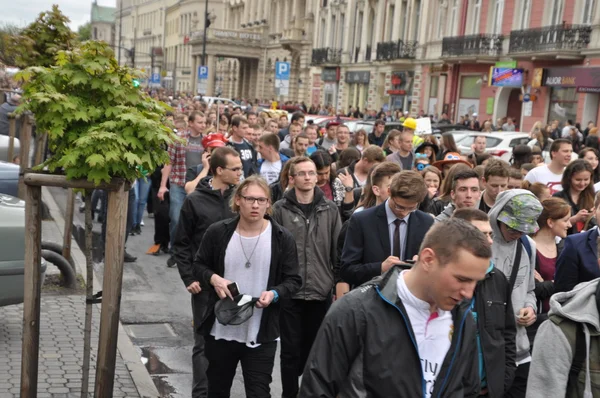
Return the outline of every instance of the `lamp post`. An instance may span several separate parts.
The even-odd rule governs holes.
[[[203,42],[202,53],[202,66],[206,66],[206,53],[207,29],[210,24],[209,18],[208,15],[208,0],[205,0],[205,4],[204,23]]]

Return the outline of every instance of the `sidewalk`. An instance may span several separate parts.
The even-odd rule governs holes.
[[[83,355],[83,333],[85,314],[85,294],[78,292],[67,292],[62,289],[54,291],[43,291],[41,301],[40,345],[38,392],[37,397],[44,398],[79,397],[81,392],[81,379]],[[0,307],[0,398],[20,397],[20,381],[22,326],[23,317],[21,305]],[[160,397],[140,357],[121,325],[119,329],[117,361],[115,370],[114,397]],[[49,206],[53,221],[44,221],[42,227],[42,236],[44,240],[62,243],[63,239],[64,221],[56,203],[47,190],[43,188],[43,199]],[[99,321],[101,305],[95,305],[93,313],[92,343],[89,395],[93,397]],[[85,279],[85,257],[73,238],[72,245],[72,252],[78,272]],[[47,275],[58,273],[57,269],[52,265],[48,265]],[[94,292],[101,290],[101,283],[94,277]]]

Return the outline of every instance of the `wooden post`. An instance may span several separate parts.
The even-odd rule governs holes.
[[[62,255],[65,259],[70,260],[71,256],[72,230],[74,214],[75,202],[75,193],[73,189],[69,187],[68,191],[67,202],[65,214],[65,221],[63,239],[63,250]],[[91,253],[91,247],[86,247],[86,254],[89,248]]]
[[[93,308],[93,275],[92,244],[93,227],[92,206],[92,190],[86,190],[85,195],[85,237],[86,277],[86,307],[84,329],[84,352],[82,370],[81,398],[88,398],[90,361],[91,353],[91,336]]]
[[[44,159],[43,158],[45,151],[45,147],[47,135],[46,133],[39,133],[36,137],[36,149],[35,158],[33,166],[36,166],[42,163]]]
[[[40,314],[41,282],[40,264],[41,260],[41,187],[35,186],[25,186],[25,221],[26,231],[25,235],[24,278],[23,338],[22,343],[21,398],[35,398],[37,394],[39,348]]]
[[[122,281],[126,223],[128,201],[127,194],[124,189],[124,185],[121,185],[117,192],[108,192],[108,203],[107,218],[103,287],[101,314],[95,384],[95,398],[111,398],[113,393],[116,358]]]
[[[30,147],[32,126],[30,116],[24,115],[22,119],[22,125],[20,133],[20,174],[18,188],[18,194],[19,198],[24,199],[25,193],[24,183],[23,178],[24,170],[29,169],[29,165],[30,155],[29,157]]]
[[[16,124],[18,119],[19,121],[20,117],[21,116],[16,116],[12,113],[8,115],[9,121],[9,136],[8,157],[7,162],[13,162],[14,154],[14,141],[16,134]]]

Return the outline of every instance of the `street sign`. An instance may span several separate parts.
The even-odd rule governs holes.
[[[198,66],[197,76],[198,78],[197,86],[197,90],[198,94],[206,95],[207,93],[208,71],[208,67],[206,66]]]
[[[278,96],[285,96],[289,95],[290,67],[290,62],[276,62],[275,69],[275,88]]]
[[[150,84],[160,84],[161,81],[161,77],[160,73],[157,72],[152,74],[150,80]]]
[[[531,101],[531,95],[527,93],[523,95],[523,102],[527,102]]]

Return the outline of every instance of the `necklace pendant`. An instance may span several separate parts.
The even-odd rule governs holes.
[[[245,267],[247,268],[250,268],[251,264],[250,261],[248,261],[245,263]]]

